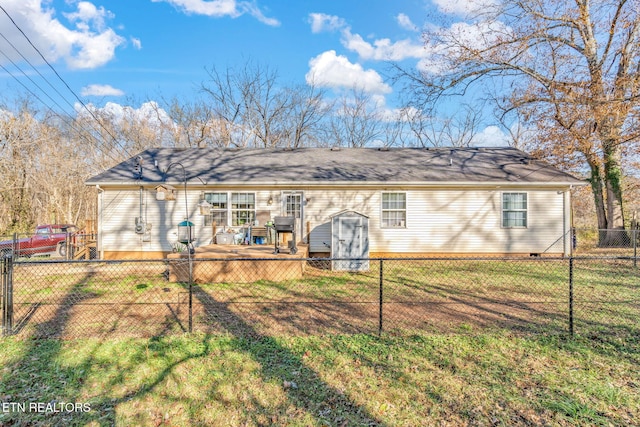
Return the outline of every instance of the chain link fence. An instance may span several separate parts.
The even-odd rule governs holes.
[[[354,260],[272,258],[228,259],[173,258],[161,260],[118,261],[16,260],[9,256],[2,260],[2,334],[26,337],[59,337],[154,336],[199,331],[212,334],[257,335],[290,335],[352,333],[381,334],[409,334],[421,331],[446,333],[498,329],[527,334],[577,334],[602,337],[639,336],[640,297],[639,271],[634,257],[577,256],[562,258],[377,258]],[[353,271],[340,269],[346,265],[358,265]]]
[[[589,228],[576,228],[572,230],[573,252],[576,255],[613,256],[627,256],[634,257],[638,256],[638,251],[640,244],[640,230],[636,229],[619,229],[601,230]]]

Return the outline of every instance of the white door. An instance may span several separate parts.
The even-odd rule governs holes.
[[[363,219],[359,217],[340,217],[338,220],[338,227],[336,239],[337,249],[335,253],[336,258],[346,259],[343,261],[334,261],[334,270],[340,270],[356,271],[369,269],[368,261],[356,258],[363,258],[367,257],[366,239]]]
[[[284,216],[294,216],[296,219],[295,228],[297,241],[303,241],[304,231],[303,199],[303,192],[283,192],[283,212]]]

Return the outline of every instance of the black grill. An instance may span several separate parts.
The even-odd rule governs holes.
[[[295,227],[295,217],[291,216],[275,216],[274,219],[274,226],[277,232],[293,232]]]
[[[275,245],[274,254],[280,253],[279,242],[280,233],[292,233],[292,242],[290,245],[290,254],[294,254],[297,253],[296,240],[295,224],[296,218],[293,216],[274,216],[273,226],[275,230],[276,234],[275,239]]]

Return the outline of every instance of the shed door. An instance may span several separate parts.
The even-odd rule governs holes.
[[[343,261],[335,261],[334,265],[334,269],[339,270],[361,270],[368,269],[368,261],[362,260],[354,260],[351,258],[362,258],[367,257],[368,252],[367,235],[363,218],[359,217],[350,217],[346,216],[337,218],[337,232],[334,237],[337,250],[334,254],[334,257],[348,259]]]

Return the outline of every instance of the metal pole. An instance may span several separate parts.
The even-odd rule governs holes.
[[[384,270],[383,265],[383,261],[384,260],[380,259],[379,274],[379,311],[378,336],[381,336],[383,328],[383,287],[384,277],[383,272]]]
[[[574,337],[574,291],[573,287],[574,281],[573,274],[574,276],[574,258],[570,256],[569,261],[569,331],[571,336]]]
[[[632,230],[633,246],[633,253],[634,251],[633,260],[633,267],[636,268],[637,266],[637,230],[635,229]]]
[[[5,336],[6,334],[6,310],[7,292],[7,288],[6,259],[3,253],[0,258],[0,272],[1,294],[1,301],[2,305],[1,308],[2,318],[1,325],[2,335]]]
[[[189,299],[188,303],[189,315],[189,320],[188,329],[191,334],[193,327],[193,308],[192,300],[193,302],[192,281],[192,262],[190,254],[189,257]]]
[[[193,320],[193,316],[192,303],[193,299],[192,286],[193,267],[192,252],[193,248],[191,243],[193,231],[190,224],[188,207],[187,186],[187,178],[186,169],[182,163],[177,162],[170,163],[165,172],[165,181],[166,179],[166,175],[173,165],[177,165],[182,168],[184,185],[185,216],[185,221],[187,221],[188,232],[187,241],[187,251],[189,270],[189,281],[188,285],[189,291],[189,299],[188,303],[189,307],[189,324],[188,328],[189,332],[192,332]]]
[[[13,331],[13,282],[12,278],[13,266],[13,261],[12,254],[10,254],[1,259],[2,290],[2,334],[5,336],[11,335]]]

